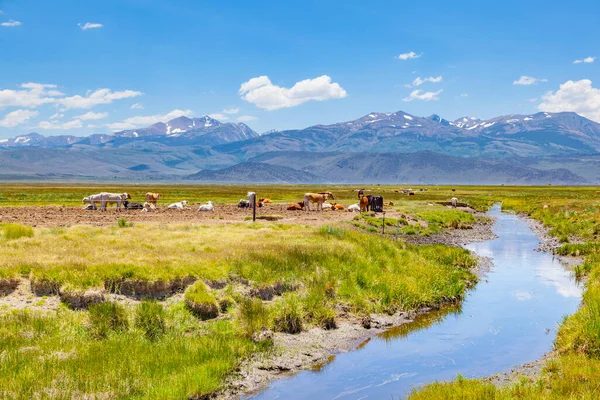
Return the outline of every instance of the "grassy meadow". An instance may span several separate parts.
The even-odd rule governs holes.
[[[18,280],[32,284],[31,304],[42,305],[49,296],[59,295],[63,302],[58,308],[0,306],[0,398],[16,399],[29,398],[177,399],[204,396],[219,390],[244,359],[259,353],[269,354],[274,347],[265,330],[294,334],[312,327],[335,330],[341,309],[360,320],[372,313],[392,313],[459,301],[478,278],[471,272],[476,262],[466,250],[440,245],[417,246],[372,234],[381,230],[382,219],[358,214],[352,220],[319,226],[262,221],[214,224],[144,223],[116,223],[112,226],[29,227],[18,224],[0,224],[0,283]],[[455,382],[433,384],[412,394],[412,398],[596,398],[600,350],[600,196],[595,188],[517,187],[414,187],[415,197],[398,193],[399,186],[365,187],[393,202],[394,218],[385,218],[391,231],[399,223],[403,234],[429,235],[452,229],[468,229],[481,217],[435,204],[455,197],[482,211],[500,200],[506,209],[525,213],[543,222],[562,243],[559,253],[585,256],[587,261],[575,271],[587,280],[587,289],[581,310],[564,321],[555,344],[560,356],[548,363],[540,379],[500,390],[481,381],[459,378]],[[280,203],[300,200],[306,191],[333,191],[338,202],[354,204],[359,186],[257,185],[143,186],[1,185],[0,206],[80,206],[84,196],[101,191],[127,192],[140,202],[147,191],[161,192],[161,204],[182,200],[234,205],[249,190]],[[78,304],[68,299],[83,298]]]

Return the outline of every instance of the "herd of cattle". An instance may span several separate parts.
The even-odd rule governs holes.
[[[393,206],[392,202],[384,202],[382,196],[364,195],[364,190],[358,190],[358,202],[347,207],[342,204],[334,202],[328,202],[329,199],[334,200],[333,192],[305,193],[303,201],[288,204],[287,210],[300,210],[311,211],[310,204],[316,204],[316,211],[332,210],[354,212],[383,212],[383,206]],[[108,205],[115,204],[118,211],[123,209],[134,210],[140,210],[144,212],[151,212],[156,211],[160,193],[146,192],[144,204],[131,202],[131,196],[127,193],[116,193],[102,192],[82,198],[86,209],[106,211]],[[272,199],[264,198],[256,199],[256,192],[247,192],[248,199],[240,199],[238,203],[239,208],[263,207],[264,204],[272,203]],[[189,208],[186,200],[168,204],[167,209],[183,210]],[[214,212],[214,206],[211,200],[204,204],[200,205],[197,211],[205,211]],[[453,196],[452,204],[455,208],[458,200]],[[410,195],[415,193],[410,189],[405,192]]]

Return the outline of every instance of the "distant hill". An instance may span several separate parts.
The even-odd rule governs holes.
[[[600,183],[600,124],[570,112],[502,116],[486,120],[468,117],[450,121],[435,114],[428,117],[419,117],[399,111],[392,113],[372,113],[355,120],[328,125],[317,125],[300,130],[270,131],[260,135],[243,123],[222,123],[207,116],[196,118],[181,117],[142,128],[117,132],[113,134],[93,134],[86,137],[67,135],[45,136],[34,133],[0,140],[0,177],[88,177],[106,179],[196,179],[206,181],[314,182],[412,182],[558,184]]]
[[[243,183],[247,182],[260,183],[277,183],[281,184],[288,183],[320,183],[328,181],[327,177],[318,176],[309,172],[296,170],[285,166],[275,165],[253,162],[246,162],[222,169],[214,170],[204,170],[186,177],[187,180],[191,180],[213,182],[222,182]]]

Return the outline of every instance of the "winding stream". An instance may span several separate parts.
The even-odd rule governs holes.
[[[414,322],[392,329],[366,342],[355,351],[339,355],[319,371],[303,371],[287,379],[275,381],[264,391],[256,395],[253,399],[397,399],[405,397],[412,388],[434,381],[454,379],[459,373],[467,377],[481,377],[505,371],[511,367],[538,359],[551,349],[558,325],[564,316],[575,312],[580,302],[582,290],[571,276],[551,254],[534,251],[541,242],[526,222],[513,215],[502,213],[497,204],[488,213],[497,219],[493,228],[498,238],[465,246],[479,255],[491,258],[494,264],[489,273],[468,293],[464,302],[460,305],[417,318]]]

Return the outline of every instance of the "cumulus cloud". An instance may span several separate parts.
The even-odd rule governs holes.
[[[412,51],[411,52],[405,53],[403,53],[397,56],[397,58],[401,60],[416,59],[421,57],[423,53],[419,54],[416,53]]]
[[[242,99],[257,106],[258,107],[269,111],[296,106],[311,100],[321,101],[338,98],[343,98],[347,96],[346,91],[337,83],[333,83],[328,75],[324,75],[313,79],[307,79],[296,83],[293,87],[289,88],[281,87],[273,84],[267,76],[262,76],[251,79],[240,86],[239,93]]]
[[[7,27],[14,27],[21,26],[22,24],[21,22],[10,19],[9,21],[0,23],[0,26]]]
[[[107,112],[100,113],[88,112],[86,113],[75,117],[76,119],[85,120],[96,120],[104,118],[108,116]]]
[[[103,24],[98,23],[94,23],[86,22],[85,24],[79,23],[78,24],[78,25],[82,30],[95,29],[103,27]]]
[[[561,112],[566,111],[575,112],[585,117],[600,123],[600,89],[592,87],[592,81],[588,79],[583,79],[578,81],[574,81],[570,80],[560,85],[559,89],[555,91],[551,91],[542,96],[542,102],[538,107],[539,111],[552,112]]]
[[[181,110],[177,109],[165,114],[159,114],[148,116],[136,116],[128,118],[121,122],[112,123],[105,125],[112,129],[120,130],[129,129],[133,129],[137,127],[150,125],[154,124],[158,122],[166,122],[172,119],[177,118],[182,116],[191,117],[194,113],[190,110]]]
[[[212,113],[207,115],[210,117],[216,120],[222,121],[223,120],[227,120],[229,117],[222,113]]]
[[[442,76],[435,77],[431,76],[433,77],[426,77],[424,78],[418,77],[410,84],[404,85],[409,88],[419,86],[425,83],[438,83],[442,81]]]
[[[596,57],[590,57],[592,56],[582,59],[578,59],[573,61],[574,64],[587,63],[592,63],[595,61]]]
[[[243,116],[236,117],[237,121],[243,122],[247,122],[255,120],[259,119],[258,118],[254,116],[247,115],[243,115]]]
[[[434,100],[436,101],[439,100],[439,96],[443,91],[444,90],[440,90],[433,92],[423,92],[420,90],[415,90],[411,92],[409,96],[403,99],[403,101],[408,102],[415,100],[431,101]]]
[[[144,108],[143,104],[139,103],[135,103],[130,106],[130,109],[135,110],[139,110],[144,109]]]
[[[21,110],[16,110],[6,114],[4,118],[0,120],[0,126],[5,127],[14,127],[23,123],[32,118],[36,117],[39,113],[35,111],[20,109]]]
[[[78,95],[57,99],[57,103],[61,105],[66,109],[88,109],[101,104],[109,104],[116,100],[140,96],[144,93],[137,91],[130,90],[118,91],[113,91],[107,88],[103,88],[92,92],[88,92],[85,96]]]
[[[57,122],[56,120],[48,121],[42,121],[38,124],[38,128],[46,130],[65,130],[82,128],[84,123],[79,119],[75,119],[64,123]]]
[[[106,88],[87,93],[85,96],[77,95],[66,97],[63,93],[56,89],[58,85],[29,82],[19,85],[19,90],[8,89],[0,90],[0,107],[18,107],[35,108],[45,104],[52,104],[63,107],[64,109],[91,108],[97,105],[111,103],[116,100],[140,96],[142,92],[129,90],[119,91],[114,91]]]
[[[532,85],[543,82],[547,82],[547,79],[540,79],[529,76],[522,76],[517,80],[513,81],[513,85]]]
[[[228,114],[236,114],[238,113],[240,109],[238,108],[228,108],[223,110],[223,113]]]

